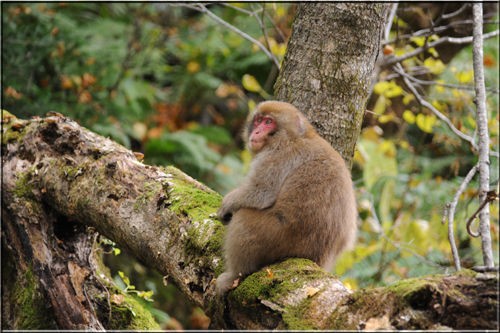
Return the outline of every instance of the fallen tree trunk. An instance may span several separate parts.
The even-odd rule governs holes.
[[[29,318],[21,305],[11,304],[20,294],[12,283],[2,298],[2,314],[10,321],[3,328],[24,328],[107,329],[118,327],[117,321],[124,320],[113,306],[120,304],[111,287],[103,286],[92,246],[96,230],[129,251],[149,267],[154,268],[174,282],[192,302],[202,307],[211,316],[213,328],[264,329],[374,329],[378,328],[393,329],[495,329],[498,325],[498,274],[477,274],[472,272],[451,276],[438,276],[402,281],[394,286],[353,292],[344,287],[340,281],[311,262],[303,259],[292,259],[268,267],[248,277],[224,299],[215,298],[213,280],[223,269],[221,250],[224,227],[214,216],[222,197],[205,186],[174,168],[152,167],[139,162],[133,153],[110,140],[90,132],[67,118],[55,116],[27,121],[17,119],[4,111],[2,115],[2,214],[3,218],[2,248],[19,259],[8,259],[9,272],[23,272],[24,285],[34,285],[35,295],[23,295],[28,299],[51,303],[52,313],[48,318],[43,312],[45,308],[32,304],[31,310],[40,312]],[[138,329],[155,327],[146,320],[129,326]],[[2,282],[9,282],[9,277],[2,276]]]

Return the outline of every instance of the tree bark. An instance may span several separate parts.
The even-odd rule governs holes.
[[[23,278],[36,286],[20,300],[37,298],[31,310],[37,313],[28,319],[24,308],[12,304],[20,293],[9,285],[2,298],[2,313],[10,319],[8,328],[111,329],[122,317],[102,304],[117,303],[112,288],[93,281],[101,276],[90,256],[94,229],[117,243],[150,267],[169,277],[193,303],[199,305],[211,316],[213,328],[260,329],[367,329],[434,329],[441,328],[466,329],[497,329],[498,289],[498,274],[477,274],[469,271],[459,275],[429,277],[402,281],[394,286],[351,292],[336,278],[306,259],[291,259],[265,268],[249,276],[223,300],[215,297],[212,279],[222,271],[221,244],[224,227],[213,216],[220,202],[219,195],[176,169],[152,167],[138,162],[134,154],[122,147],[81,127],[67,118],[54,116],[26,121],[3,116],[2,149],[2,212],[3,220],[2,247],[18,256],[2,269],[2,282],[10,280],[5,271],[29,272]],[[136,329],[154,327],[149,322],[134,323]],[[44,302],[52,305],[49,317],[45,312]]]
[[[392,4],[378,3],[302,3],[298,8],[286,54],[275,88],[277,98],[291,103],[303,111],[318,131],[344,158],[350,167],[356,143],[360,130],[367,100],[370,94],[376,60],[380,52],[380,44],[390,9]]]

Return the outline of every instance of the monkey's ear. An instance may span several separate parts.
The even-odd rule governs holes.
[[[306,130],[306,121],[302,115],[298,114],[297,117],[297,129],[300,136],[302,136],[305,134]]]

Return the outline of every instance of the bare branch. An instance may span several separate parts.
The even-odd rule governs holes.
[[[476,116],[476,120],[478,132],[478,139],[479,159],[478,163],[479,173],[479,198],[480,202],[485,202],[489,188],[490,175],[489,172],[489,144],[488,117],[486,107],[486,97],[484,77],[483,52],[483,10],[482,3],[473,3],[473,58],[474,80],[476,96],[475,102],[477,109]],[[479,231],[481,235],[482,244],[483,260],[485,266],[490,267],[494,267],[490,230],[490,224],[489,201],[484,206],[479,215],[480,222]]]
[[[195,10],[205,14],[211,18],[218,23],[224,26],[244,38],[258,46],[273,62],[278,69],[280,68],[280,63],[278,59],[259,41],[254,38],[221,18],[209,10],[205,5],[200,3],[194,4],[180,4],[178,5]]]
[[[437,116],[441,120],[447,124],[448,126],[457,136],[471,144],[473,148],[477,149],[477,146],[473,138],[457,129],[449,119],[438,110],[430,103],[425,100],[419,93],[415,87],[410,81],[407,74],[404,71],[403,67],[398,63],[393,68],[393,70],[401,75],[404,81],[407,86],[415,96],[421,105],[427,108]]]
[[[419,47],[410,52],[398,57],[394,56],[388,57],[381,66],[389,66],[398,63],[415,56],[429,49],[445,43],[458,44],[467,44],[472,42],[473,37],[471,36],[459,38],[450,37],[446,36],[438,39],[438,40],[429,43],[421,47]],[[483,39],[491,38],[499,35],[499,29],[494,31],[483,35]]]
[[[373,199],[370,194],[369,205],[370,203],[370,212],[373,218],[372,220],[368,219],[368,222],[373,231],[379,235],[389,243],[395,248],[403,251],[407,251],[409,253],[413,256],[420,259],[422,263],[423,262],[431,266],[440,268],[441,269],[445,268],[444,266],[429,259],[413,250],[410,246],[401,242],[397,242],[390,238],[390,237],[384,230],[381,224],[379,219],[373,202]],[[394,224],[393,228],[396,226]]]
[[[386,27],[385,28],[384,36],[384,40],[388,40],[390,35],[390,33],[392,26],[393,20],[396,13],[398,7],[398,3],[397,2],[393,4],[390,12],[389,15]]]
[[[446,205],[445,214],[444,212],[443,222],[445,222],[446,216],[448,221],[448,237],[453,257],[456,270],[459,271],[461,268],[460,260],[457,248],[454,237],[454,217],[456,209],[459,199],[461,195],[465,190],[475,175],[478,170],[478,166],[476,164],[468,173],[461,184],[459,188],[455,194],[452,201]]]
[[[449,19],[454,17],[460,14],[467,9],[470,5],[470,4],[465,3],[467,4],[462,5],[459,9],[451,13],[447,14],[444,14],[440,17],[443,19]]]
[[[476,233],[471,230],[471,225],[474,220],[478,214],[482,211],[487,204],[493,201],[499,197],[495,191],[489,191],[487,194],[486,199],[482,202],[478,208],[474,213],[468,220],[466,223],[466,229],[470,236],[475,237],[479,237],[481,233]]]
[[[390,44],[394,43],[400,40],[408,39],[412,37],[417,37],[419,36],[428,37],[434,34],[438,34],[449,29],[457,26],[466,25],[471,25],[473,20],[462,20],[460,21],[453,21],[446,25],[439,26],[428,28],[422,29],[411,33],[400,35],[395,38],[391,40],[387,40],[383,41],[382,45]],[[484,21],[483,24],[494,24],[498,25],[498,21]]]
[[[462,139],[470,143],[475,150],[479,149],[473,137],[466,134],[457,129],[453,124],[450,119],[445,116],[430,103],[425,100],[420,94],[414,85],[410,81],[413,77],[407,74],[404,70],[401,64],[396,64],[393,68],[394,71],[402,76],[403,80],[407,86],[415,96],[418,102],[423,106],[427,108],[437,116],[441,120],[445,122],[452,131],[454,133]],[[499,153],[495,151],[489,151],[488,154],[495,157],[499,158]]]
[[[473,91],[475,86],[471,85],[462,85],[439,82],[434,80],[423,80],[419,79],[414,76],[409,74],[410,73],[406,73],[406,74],[408,78],[409,79],[416,84],[423,85],[435,85],[447,88],[451,88],[453,89]],[[396,74],[392,74],[388,75],[384,80],[389,81],[395,77],[401,76],[399,75],[401,74],[397,73]],[[486,90],[489,92],[499,94],[500,90],[490,87],[486,87]]]

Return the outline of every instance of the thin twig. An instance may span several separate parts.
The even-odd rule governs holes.
[[[394,72],[395,72],[401,75],[406,85],[411,91],[417,99],[418,102],[423,106],[429,109],[433,113],[441,120],[445,122],[452,131],[454,133],[459,137],[464,140],[470,143],[474,150],[479,150],[479,148],[474,139],[474,138],[462,132],[455,127],[449,118],[444,115],[436,108],[430,103],[425,100],[419,93],[414,85],[410,81],[411,76],[408,75],[404,70],[401,64],[397,63],[393,68]],[[499,153],[495,151],[488,151],[489,155],[497,158],[499,157]]]
[[[410,39],[408,38],[423,36],[423,37],[427,36],[427,37],[447,30],[456,26],[465,25],[471,25],[473,20],[463,20],[461,21],[457,21],[451,22],[446,25],[422,29],[408,34],[400,35],[396,38],[389,40],[383,41],[382,45],[392,44],[400,40]],[[493,24],[498,25],[498,21],[485,21],[484,24]]]
[[[239,29],[231,24],[227,22],[212,12],[204,5],[200,3],[194,4],[179,4],[181,6],[195,10],[205,14],[211,18],[218,23],[224,26],[244,38],[258,46],[273,62],[277,68],[280,68],[280,64],[278,59],[259,41]]]
[[[475,175],[478,170],[478,166],[476,164],[468,173],[462,182],[459,188],[455,194],[452,201],[446,205],[445,216],[447,216],[448,224],[448,237],[453,257],[456,270],[459,271],[461,268],[460,260],[457,247],[455,242],[454,233],[454,217],[456,209],[459,199],[461,195],[465,190]],[[443,223],[445,220],[443,217]]]
[[[443,265],[430,260],[423,256],[418,253],[408,246],[399,242],[392,240],[389,235],[386,234],[381,224],[375,209],[372,198],[368,201],[370,202],[370,211],[374,220],[370,224],[373,231],[379,235],[394,247],[401,250],[406,251],[414,256],[418,258],[423,262],[435,267],[443,268]]]
[[[384,40],[388,40],[390,35],[390,33],[395,15],[398,7],[398,3],[397,2],[393,4],[390,12],[389,13],[388,19],[384,34]]]
[[[382,65],[384,67],[392,65],[396,63],[399,63],[405,60],[415,56],[429,49],[445,43],[458,44],[468,44],[472,42],[473,38],[472,36],[458,38],[446,36],[417,48],[412,51],[400,56],[392,56],[387,58]],[[489,33],[484,34],[483,39],[491,38],[499,35],[499,30],[496,30]]]
[[[459,9],[451,13],[447,14],[443,14],[441,17],[441,19],[447,19],[452,18],[460,14],[467,9],[470,5],[470,4],[465,3],[467,4],[462,5]]]
[[[473,91],[475,86],[471,85],[462,85],[446,83],[436,81],[432,80],[423,80],[419,79],[414,76],[409,74],[410,73],[406,73],[407,77],[413,82],[420,85],[435,85],[447,88],[449,88],[461,90]],[[394,74],[394,73],[389,75],[388,74],[384,81],[389,81],[395,77],[399,77],[401,75],[398,73]],[[500,93],[500,90],[490,87],[486,87],[486,91],[497,94]]]
[[[471,230],[471,225],[474,220],[478,214],[482,211],[485,206],[493,201],[499,197],[495,191],[489,191],[485,199],[474,213],[468,220],[466,223],[466,229],[470,236],[475,237],[475,238],[480,236],[480,233],[476,233]]]
[[[418,92],[414,85],[410,81],[407,76],[407,75],[404,71],[403,67],[398,62],[393,68],[393,70],[401,75],[406,85],[416,97],[418,102],[423,106],[427,108],[437,116],[441,120],[446,123],[451,130],[459,137],[464,140],[470,143],[474,149],[477,149],[477,146],[472,137],[462,132],[455,127],[451,121],[431,104],[424,99]]]
[[[479,159],[478,163],[479,169],[479,198],[480,202],[486,201],[489,188],[490,177],[489,170],[489,145],[488,116],[486,108],[486,97],[484,77],[483,50],[483,7],[482,3],[473,3],[473,43],[472,47],[473,57],[474,81],[476,94],[475,103],[477,108],[476,117],[476,121],[478,133],[478,139]],[[479,232],[481,236],[483,260],[484,265],[488,267],[493,267],[494,265],[490,229],[490,221],[489,204],[487,201],[484,207],[479,214],[480,223],[479,228]]]

